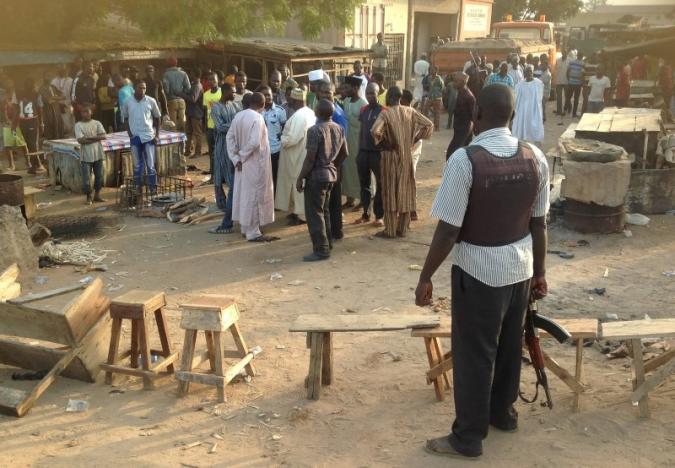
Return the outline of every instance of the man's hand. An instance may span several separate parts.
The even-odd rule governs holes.
[[[237,162],[235,166],[237,171],[241,171],[242,169],[242,162],[240,161],[238,162]]]
[[[300,193],[302,193],[304,190],[304,179],[302,178],[298,178],[296,182],[296,190]]]
[[[417,286],[415,293],[415,302],[417,306],[423,306],[430,305],[432,297],[433,291],[433,285],[431,281],[424,281],[420,280]]]
[[[543,298],[548,294],[548,289],[547,282],[545,276],[534,276],[531,281],[531,289],[533,297],[538,300]]]
[[[156,134],[155,138],[154,136],[152,140],[153,145],[157,146],[159,142],[159,138]]]

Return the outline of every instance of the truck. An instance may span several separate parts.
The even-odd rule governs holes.
[[[506,21],[494,23],[490,37],[478,39],[469,39],[461,41],[447,43],[434,50],[431,55],[432,62],[438,69],[440,74],[447,74],[463,70],[465,63],[470,60],[472,52],[476,57],[486,56],[488,63],[496,60],[505,61],[509,55],[516,53],[520,56],[548,54],[550,69],[554,73],[557,54],[553,23],[547,22],[543,16],[540,21],[513,21],[508,16]]]

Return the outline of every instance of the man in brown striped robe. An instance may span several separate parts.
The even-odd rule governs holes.
[[[378,237],[393,238],[397,236],[405,237],[409,227],[411,213],[416,210],[416,191],[412,155],[412,148],[417,141],[431,137],[434,127],[432,122],[413,108],[399,105],[402,93],[399,87],[394,86],[389,88],[387,96],[387,109],[380,114],[373,126],[371,132],[375,142],[383,149],[381,153],[381,163],[382,200],[384,211],[385,230],[377,234]]]

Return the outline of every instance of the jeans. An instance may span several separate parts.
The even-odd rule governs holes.
[[[327,182],[318,182],[307,179],[305,185],[304,203],[305,205],[305,213],[308,229],[313,245],[313,252],[322,257],[330,257],[330,252],[331,243],[328,237],[331,231],[330,194],[333,183]]]
[[[600,101],[589,101],[588,104],[588,112],[593,113],[597,113],[601,112],[604,108],[605,106],[604,102]]]
[[[95,182],[94,183],[94,189],[97,194],[100,191],[103,185],[103,160],[99,160],[92,162],[81,162],[82,179],[83,185],[83,193],[87,195],[91,194],[91,183],[90,185],[91,171],[93,170]]]
[[[380,163],[381,153],[378,151],[373,151],[361,150],[356,159],[361,189],[361,194],[360,198],[363,206],[363,219],[369,219],[369,213],[371,198],[373,199],[373,209],[376,219],[382,219],[384,215],[384,211],[382,202],[380,168]],[[371,172],[375,178],[376,190],[374,197],[372,196],[373,192]]]
[[[233,202],[233,189],[235,174],[235,169],[231,160],[227,156],[225,178],[225,182],[228,187],[228,191],[224,209],[224,216],[219,229],[231,229],[233,226],[232,216]]]
[[[152,140],[142,143],[138,137],[131,138],[131,149],[134,165],[134,177],[137,189],[141,187],[143,182],[144,168],[147,172],[147,184],[154,192],[157,184],[157,175],[155,167],[155,144]]]
[[[215,128],[207,128],[206,132],[208,148],[209,152],[209,173],[213,175],[214,169],[214,165],[215,143]]]
[[[338,240],[343,238],[342,203],[341,180],[341,175],[338,173],[338,181],[334,183],[330,191],[329,203],[331,235],[332,239]]]
[[[572,112],[573,116],[577,115],[579,100],[581,94],[581,90],[582,86],[580,85],[568,85],[566,96],[566,109],[572,108]],[[573,98],[573,106],[570,104]]]
[[[567,98],[568,93],[567,86],[568,85],[560,84],[556,86],[556,111],[558,115],[563,115],[563,111],[565,114],[570,111],[569,104]]]
[[[455,450],[472,457],[482,453],[482,441],[487,435],[490,422],[503,423],[518,417],[513,405],[517,399],[520,380],[524,316],[528,303],[530,280],[501,287],[491,287],[474,278],[457,266],[453,266],[451,276],[452,312],[451,333],[455,411],[456,415],[449,440]]]

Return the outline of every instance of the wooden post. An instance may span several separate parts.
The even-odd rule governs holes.
[[[332,382],[333,372],[333,354],[332,337],[330,332],[322,333],[323,337],[322,376],[322,385],[330,386]]]
[[[308,378],[307,397],[308,399],[317,400],[320,398],[322,373],[323,349],[323,333],[311,332],[310,335],[311,344],[309,370]]]
[[[644,383],[645,379],[643,356],[641,345],[641,339],[631,339],[633,363],[634,374],[633,389],[634,390]],[[646,393],[639,401],[638,404],[640,416],[647,419],[650,415],[648,404],[648,397]]]
[[[582,377],[583,355],[583,344],[584,346],[583,338],[579,338],[576,342],[576,358],[575,379],[580,382]],[[580,393],[575,391],[574,395],[573,406],[573,412],[578,412],[580,403]]]

